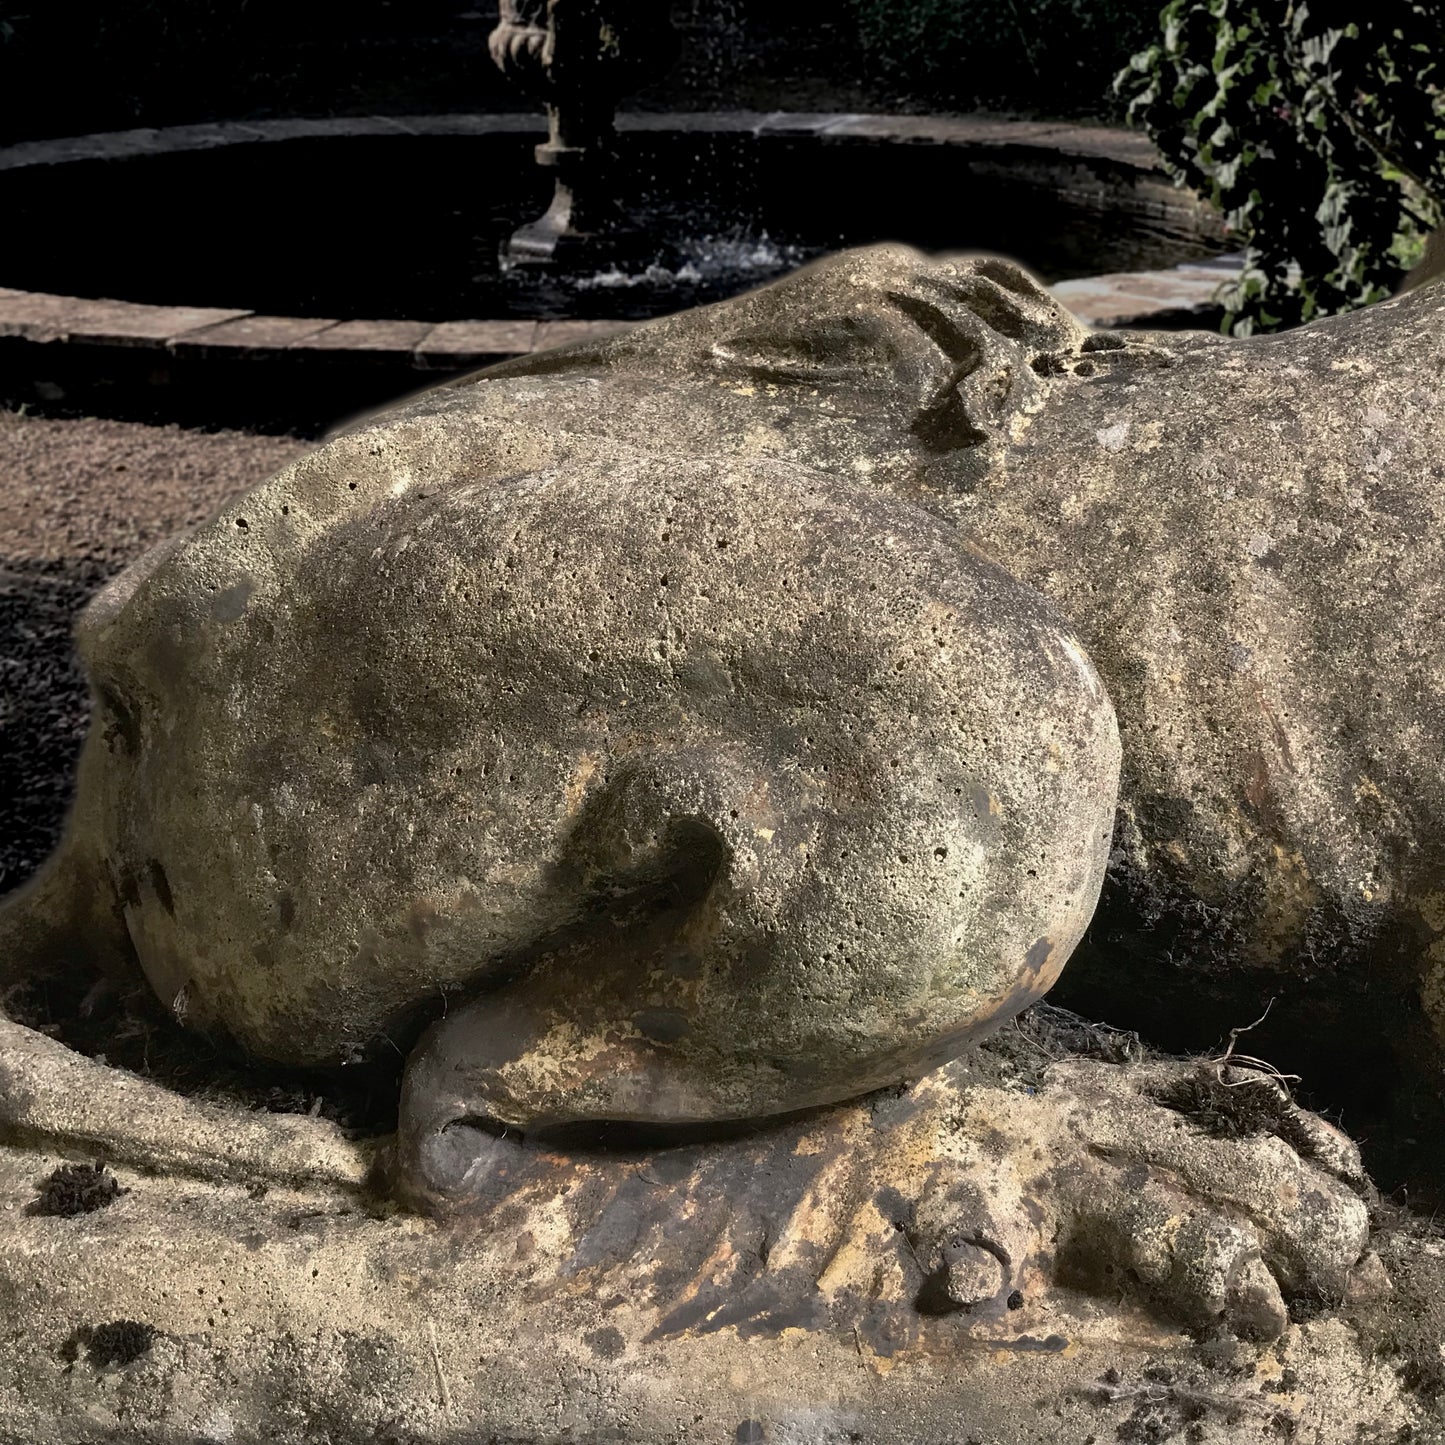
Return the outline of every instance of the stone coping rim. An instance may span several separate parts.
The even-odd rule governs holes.
[[[756,136],[854,139],[983,148],[1021,147],[1105,161],[1164,176],[1157,152],[1144,134],[1116,127],[1018,120],[964,114],[915,116],[882,113],[703,111],[695,112],[622,112],[616,119],[620,134],[677,131],[690,134],[751,134]],[[532,111],[474,114],[332,117],[210,122],[24,141],[0,148],[0,172],[81,161],[117,159],[294,140],[383,136],[545,135],[545,117]]]
[[[452,371],[610,335],[639,323],[612,319],[551,321],[463,319],[438,322],[268,316],[241,309],[153,304],[22,291],[0,286],[0,338],[155,349],[183,358],[275,359],[285,356],[406,362],[415,369]],[[1101,160],[1166,181],[1157,153],[1144,135],[1122,129],[981,117],[740,111],[625,113],[618,116],[618,131],[636,133],[676,130],[701,134],[837,137],[998,149],[1021,147],[1087,161]],[[532,113],[377,116],[205,123],[24,142],[0,150],[0,172],[89,160],[123,158],[301,139],[409,135],[543,134],[543,117]],[[1114,300],[1096,319],[1113,323],[1176,307],[1161,305],[1157,284],[1131,290],[1129,276],[1108,276],[1063,283],[1062,300],[1077,292],[1075,304],[1106,291]],[[1140,275],[1150,280],[1203,269],[1208,262]],[[1190,296],[1182,304],[1203,305],[1206,298]]]
[[[642,322],[615,320],[464,320],[433,323],[405,320],[327,319],[261,315],[240,310],[158,305],[27,292],[0,287],[0,339],[12,338],[37,344],[68,343],[160,350],[182,359],[276,359],[283,356],[405,363],[417,370],[453,371],[567,345],[602,339]],[[1114,273],[1059,282],[1050,290],[1086,324],[1104,326],[1146,322],[1152,316],[1208,308],[1218,287],[1242,269],[1242,253],[1153,272]]]

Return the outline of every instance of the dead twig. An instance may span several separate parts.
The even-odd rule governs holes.
[[[1292,1410],[1276,1403],[1257,1400],[1247,1395],[1221,1394],[1178,1385],[1150,1382],[1133,1385],[1122,1383],[1117,1384],[1103,1383],[1079,1391],[1106,1403],[1117,1404],[1130,1403],[1161,1406],[1171,1406],[1190,1412],[1212,1411],[1227,1416],[1244,1413],[1267,1419],[1281,1418],[1298,1423],[1298,1418]]]
[[[442,1411],[449,1414],[451,1408],[451,1396],[441,1360],[437,1329],[434,1321],[428,1320],[428,1327],[430,1350],[434,1366]]]
[[[1260,1016],[1249,1025],[1238,1027],[1230,1031],[1226,1048],[1222,1054],[1204,1061],[1212,1068],[1216,1080],[1222,1087],[1233,1088],[1252,1083],[1268,1083],[1282,1089],[1287,1097],[1292,1097],[1290,1084],[1300,1082],[1300,1075],[1283,1073],[1266,1060],[1255,1056],[1236,1053],[1236,1047],[1240,1037],[1256,1028],[1266,1020],[1276,1000],[1271,998]],[[1230,1068],[1242,1070],[1242,1077],[1228,1078],[1225,1071]]]

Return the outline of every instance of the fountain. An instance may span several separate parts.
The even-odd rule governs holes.
[[[36,141],[0,149],[0,205],[10,222],[0,283],[0,393],[13,401],[121,416],[318,432],[361,407],[385,403],[432,380],[628,323],[726,299],[837,249],[892,239],[931,250],[978,249],[1020,258],[1049,283],[1160,270],[1213,257],[1228,246],[1206,202],[1174,187],[1145,139],[1115,130],[969,117],[727,112],[610,112],[616,97],[666,51],[662,22],[649,32],[618,38],[619,58],[595,66],[605,110],[558,96],[546,135],[532,113],[497,113],[251,120]],[[549,32],[513,10],[493,44],[508,71],[544,88],[563,79],[566,67],[544,68]],[[1156,317],[1176,292],[1168,276],[1144,281],[1131,305]],[[1219,277],[1201,271],[1196,285],[1206,301]],[[1086,318],[1116,320],[1118,313],[1084,308]],[[627,164],[611,163],[614,131]],[[969,197],[966,225],[951,200]]]
[[[528,265],[575,271],[636,256],[646,244],[645,232],[624,212],[610,183],[616,144],[615,113],[618,99],[672,63],[677,47],[664,0],[652,0],[626,7],[609,7],[601,0],[502,0],[498,24],[488,40],[491,57],[504,74],[546,101],[550,138],[535,149],[536,162],[555,176],[553,198],[547,212],[513,232],[502,248],[502,267]]]
[[[1206,203],[1174,187],[1145,139],[1116,130],[979,117],[727,111],[617,112],[618,101],[665,71],[681,45],[665,0],[503,0],[487,48],[500,73],[546,106],[545,136],[535,115],[520,112],[247,120],[30,142],[0,149],[0,206],[10,220],[0,294],[0,394],[13,402],[159,420],[320,432],[347,415],[410,393],[422,382],[739,294],[832,251],[891,240],[935,251],[973,249],[1017,257],[1048,282],[1155,270],[1211,257],[1227,245]],[[1177,294],[1168,279],[1141,287],[1146,311],[1168,310],[1148,298]],[[1219,278],[1205,271],[1194,283],[1207,299]]]

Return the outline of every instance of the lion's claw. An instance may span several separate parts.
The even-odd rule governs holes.
[[[1291,1300],[1338,1306],[1350,1288],[1366,1288],[1367,1186],[1353,1146],[1336,1130],[1281,1098],[1277,1116],[1283,1137],[1257,1129],[1235,1138],[1217,1137],[1187,1113],[1160,1102],[1197,1068],[1179,1061],[1118,1065],[1077,1058],[1052,1064],[1028,1092],[965,1087],[940,1153],[957,1152],[963,1138],[1008,1137],[1005,1158],[990,1161],[984,1152],[964,1151],[964,1176],[941,1172],[930,1203],[919,1204],[919,1256],[948,1264],[941,1242],[983,1227],[1023,1264],[1019,1278],[1036,1269],[1060,1285],[1114,1298],[1131,1297],[1150,1311],[1195,1331],[1227,1330],[1258,1342],[1275,1339],[1289,1327]],[[960,1278],[958,1289],[939,1283],[935,1296],[971,1294]]]

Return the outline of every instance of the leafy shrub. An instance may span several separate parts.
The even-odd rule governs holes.
[[[844,0],[855,17],[863,55],[888,77],[955,103],[1054,114],[1111,114],[1118,109],[1107,79],[1156,34],[1159,0]]]
[[[1170,0],[1161,14],[1162,37],[1132,59],[1114,83],[1131,119],[1145,126],[1177,181],[1208,195],[1247,245],[1246,270],[1225,295],[1226,329],[1237,335],[1283,328],[1383,299],[1392,293],[1422,252],[1425,235],[1441,223],[1445,187],[1445,9],[1437,0],[1385,0],[1363,7],[1351,0]]]

